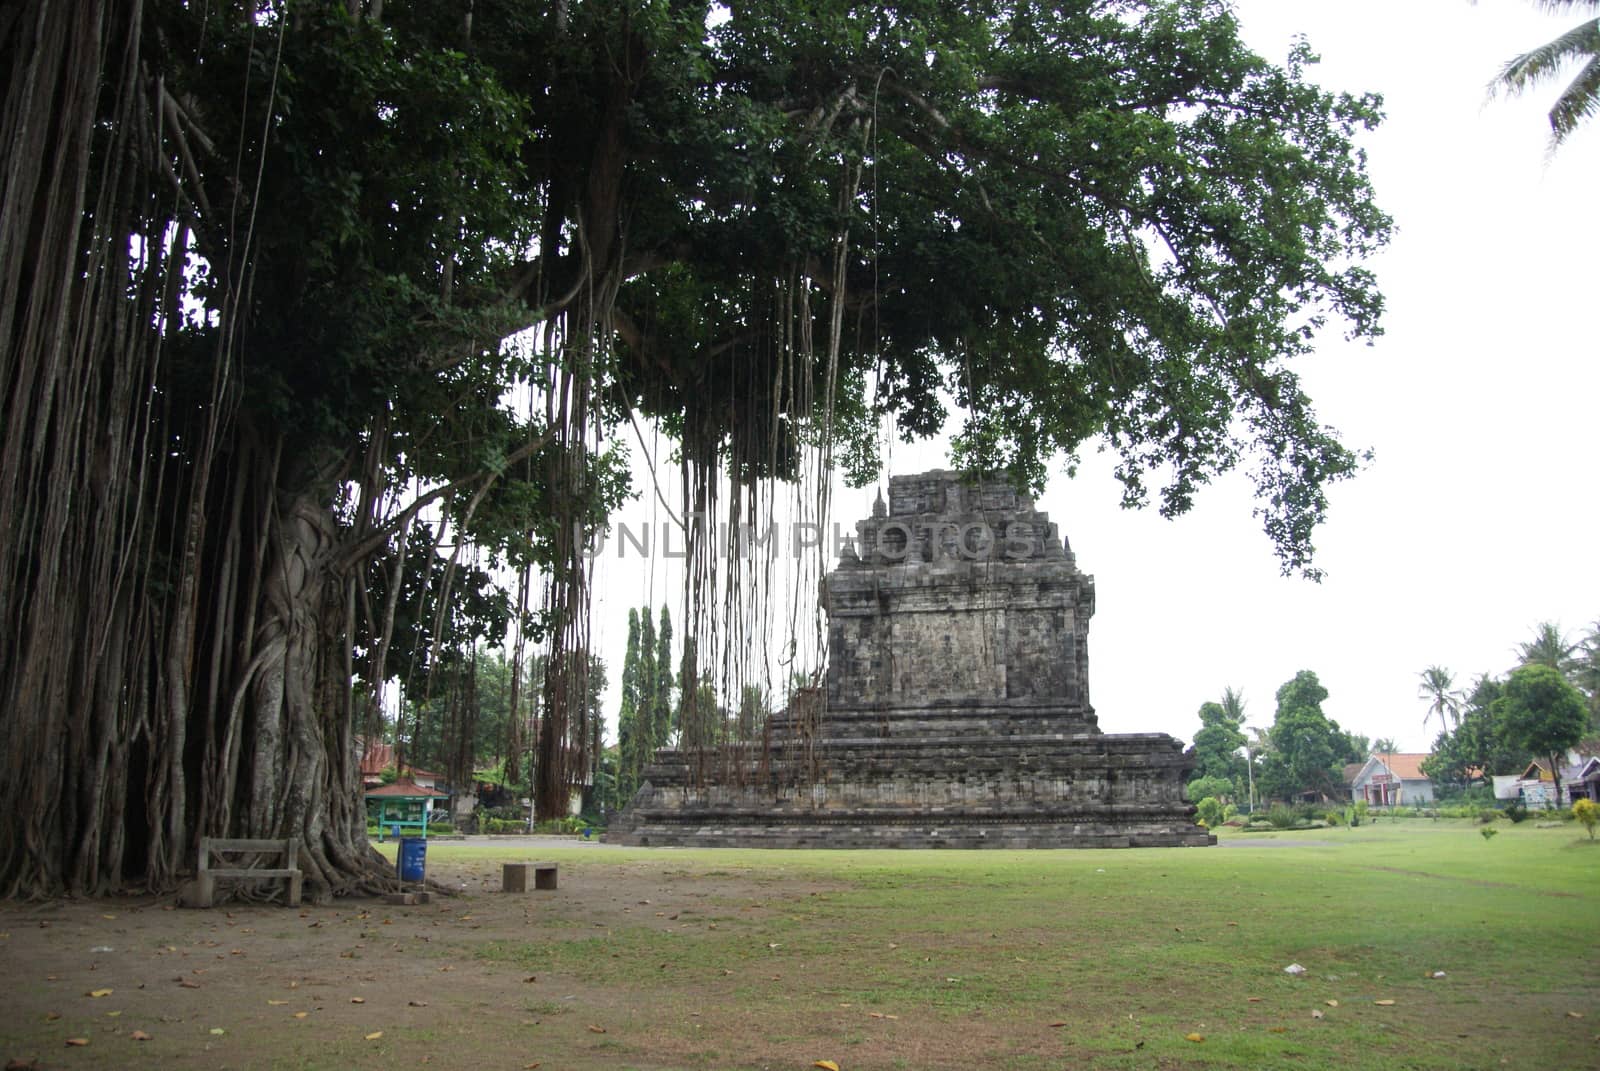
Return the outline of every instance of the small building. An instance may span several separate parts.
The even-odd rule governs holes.
[[[1342,767],[1340,785],[1343,790],[1349,791],[1353,788],[1355,781],[1366,763],[1360,762],[1347,764]]]
[[[391,784],[368,789],[365,794],[369,822],[376,822],[380,841],[397,827],[402,834],[409,832],[426,837],[435,801],[448,798],[446,793],[423,787],[411,781],[397,781]]]
[[[1416,806],[1433,803],[1435,797],[1432,781],[1421,771],[1421,763],[1429,757],[1428,753],[1396,753],[1372,754],[1351,782],[1351,799],[1356,802],[1365,801],[1371,806],[1385,807],[1398,806]]]
[[[362,755],[359,766],[363,786],[370,788],[383,784],[383,777],[386,770],[394,770],[398,780],[408,780],[424,788],[443,791],[447,788],[445,775],[429,771],[407,764],[397,766],[396,749],[389,743],[357,741],[362,745]]]
[[[1516,783],[1524,804],[1531,809],[1551,809],[1568,806],[1580,799],[1600,800],[1600,757],[1585,756],[1569,751],[1560,767],[1560,799],[1557,798],[1555,782],[1545,761],[1535,760],[1529,764]]]

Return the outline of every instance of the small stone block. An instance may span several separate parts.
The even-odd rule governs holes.
[[[531,888],[539,890],[553,890],[557,888],[557,864],[548,863],[520,862],[503,864],[502,891],[510,893],[522,893],[530,891],[529,877],[534,878]]]
[[[413,906],[425,901],[426,894],[421,894],[410,892],[400,892],[386,895],[385,901],[390,905]]]

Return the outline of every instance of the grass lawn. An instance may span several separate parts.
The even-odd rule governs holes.
[[[479,841],[429,843],[429,871],[464,892],[415,909],[347,902],[295,912],[268,905],[186,913],[162,902],[0,906],[0,949],[14,969],[0,1033],[0,1058],[38,1054],[40,1067],[386,1069],[397,1067],[590,1069],[811,1068],[815,1060],[864,1069],[1293,1068],[1600,1068],[1600,848],[1573,825],[1548,830],[1502,823],[1490,842],[1468,821],[1413,821],[1280,834],[1229,834],[1217,848],[1032,852],[807,852],[515,847]],[[561,863],[560,890],[523,896],[498,893],[498,862],[533,857]]]
[[[647,916],[597,932],[492,941],[473,951],[481,958],[583,979],[625,996],[646,1043],[625,1043],[613,1066],[705,1066],[781,1066],[810,1055],[850,1067],[1262,1067],[1414,1068],[1600,1066],[1600,851],[1573,826],[1549,830],[1503,824],[1490,842],[1470,822],[1419,820],[1286,834],[1233,834],[1218,848],[1072,852],[606,852],[579,855],[586,868],[666,860],[668,879],[684,893],[728,875],[763,883],[770,891],[755,898],[712,894],[693,916],[680,912],[670,928]],[[1307,968],[1298,978],[1283,972],[1293,962]]]

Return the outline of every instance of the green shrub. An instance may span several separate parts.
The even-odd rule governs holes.
[[[525,822],[528,814],[527,808],[523,805],[513,804],[514,805],[480,809],[477,813],[480,818],[490,819],[511,820]]]
[[[1298,803],[1292,808],[1297,820],[1303,823],[1315,822],[1322,818],[1324,811],[1320,805],[1312,803]]]
[[[1275,829],[1285,830],[1293,828],[1300,819],[1295,810],[1283,804],[1274,804],[1267,813],[1267,822]]]
[[[1496,821],[1500,813],[1492,808],[1485,808],[1478,811],[1475,817],[1480,824],[1486,825]]]
[[[1584,826],[1591,840],[1595,839],[1597,825],[1600,825],[1600,804],[1588,799],[1582,799],[1575,802],[1572,808],[1572,812],[1576,820]]]
[[[1480,830],[1480,833],[1486,841],[1491,840],[1499,832],[1496,828],[1490,827],[1486,827]]]
[[[1505,807],[1504,814],[1514,824],[1523,822],[1528,816],[1528,810],[1525,804],[1520,800],[1516,800]]]
[[[1324,818],[1325,823],[1330,827],[1340,827],[1344,822],[1344,812],[1337,810],[1331,810],[1325,813]]]
[[[1223,806],[1215,796],[1207,796],[1199,801],[1196,806],[1198,819],[1208,828],[1215,828],[1223,823],[1224,819]]]

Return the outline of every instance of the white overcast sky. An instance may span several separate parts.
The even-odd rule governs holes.
[[[1600,227],[1600,123],[1580,132],[1551,158],[1545,114],[1557,84],[1518,99],[1487,101],[1485,87],[1503,61],[1574,26],[1582,15],[1543,16],[1526,0],[1240,0],[1246,41],[1279,63],[1303,32],[1323,59],[1310,76],[1329,88],[1383,93],[1389,120],[1364,141],[1380,203],[1397,221],[1393,245],[1372,264],[1387,299],[1386,334],[1372,346],[1347,344],[1334,330],[1298,368],[1322,418],[1376,458],[1362,475],[1333,489],[1331,520],[1316,536],[1322,584],[1281,576],[1242,473],[1204,490],[1191,514],[1169,522],[1153,511],[1122,512],[1109,458],[1088,455],[1076,479],[1056,476],[1039,503],[1069,537],[1081,568],[1096,577],[1097,609],[1089,637],[1091,699],[1107,732],[1163,731],[1192,740],[1198,706],[1232,684],[1246,695],[1248,724],[1270,726],[1276,688],[1302,668],[1315,671],[1330,694],[1323,708],[1345,728],[1416,751],[1429,747],[1417,674],[1431,663],[1452,669],[1463,686],[1479,672],[1504,673],[1538,621],[1555,620],[1573,634],[1600,617],[1600,573],[1594,558],[1600,511],[1594,471],[1600,452],[1594,415],[1600,384],[1595,308]],[[613,740],[628,607],[652,599],[678,610],[678,562],[608,561],[598,578],[592,632],[610,668],[607,737]],[[839,488],[833,516],[848,527],[870,508],[873,492]],[[889,474],[943,466],[939,452],[895,446]],[[649,519],[648,492],[618,515],[623,522]]]

